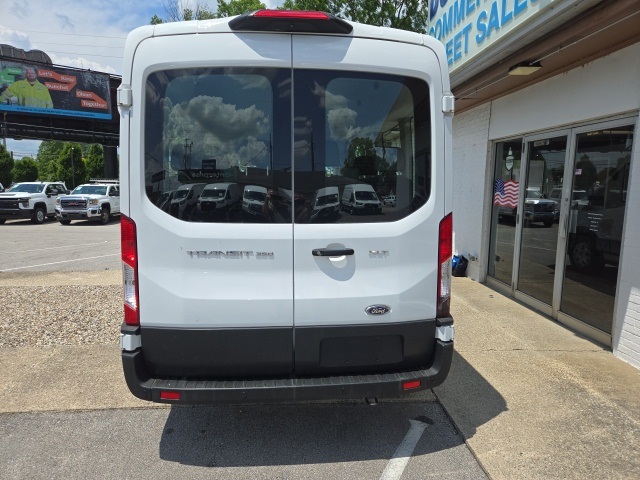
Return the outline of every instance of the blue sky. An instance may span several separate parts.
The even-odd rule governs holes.
[[[119,0],[115,1],[93,0],[2,0],[2,15],[0,15],[0,44],[7,44],[26,50],[42,50],[50,56],[54,64],[77,67],[119,75],[122,71],[122,56],[124,44],[128,32],[139,26],[148,24],[154,13],[164,19],[168,0]],[[16,159],[26,156],[35,156],[40,141],[6,139],[7,150],[13,151]],[[200,0],[198,1],[214,10],[218,2],[214,0]],[[270,9],[283,2],[276,0],[261,0]],[[190,0],[191,5],[196,5],[197,0]]]

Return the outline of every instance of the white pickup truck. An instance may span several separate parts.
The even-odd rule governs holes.
[[[92,183],[79,185],[68,195],[63,195],[56,200],[55,211],[56,217],[61,224],[65,225],[69,225],[72,220],[82,220],[99,221],[104,225],[108,224],[114,214],[120,214],[120,193],[118,180],[92,180]]]
[[[6,191],[0,194],[0,224],[4,224],[6,220],[17,219],[31,219],[33,223],[40,224],[44,222],[47,217],[53,217],[55,214],[55,203],[57,198],[69,192],[63,182],[22,182],[14,185]]]

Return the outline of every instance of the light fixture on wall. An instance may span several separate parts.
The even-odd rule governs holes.
[[[509,75],[513,75],[524,76],[529,75],[543,67],[539,62],[521,62],[517,64],[510,67],[508,73]]]

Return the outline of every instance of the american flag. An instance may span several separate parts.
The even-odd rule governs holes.
[[[494,188],[494,205],[515,208],[517,208],[518,198],[519,182],[512,180],[504,181],[496,178]]]

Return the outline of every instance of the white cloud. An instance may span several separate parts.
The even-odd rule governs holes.
[[[139,26],[148,25],[153,15],[166,16],[166,6],[170,0],[119,0],[115,1],[93,0],[57,0],[53,3],[42,0],[3,0],[0,18],[0,44],[6,44],[26,50],[41,50],[48,54],[55,64],[69,66],[114,74],[122,74],[122,59],[125,40],[128,33]],[[282,5],[282,1],[268,0],[263,2],[269,9]],[[207,0],[204,2],[212,8],[216,8],[217,4],[216,0]],[[31,153],[36,153],[37,147]]]
[[[179,139],[180,145],[184,137],[193,142],[192,158],[197,162],[203,158],[217,158],[219,168],[249,164],[258,165],[267,158],[268,149],[264,139],[270,129],[269,120],[265,113],[254,106],[240,109],[218,97],[206,96],[198,96],[185,103],[174,106],[166,105],[165,110],[170,111],[168,120],[170,131],[165,132],[167,139]],[[168,145],[164,148],[175,148],[175,145]]]

